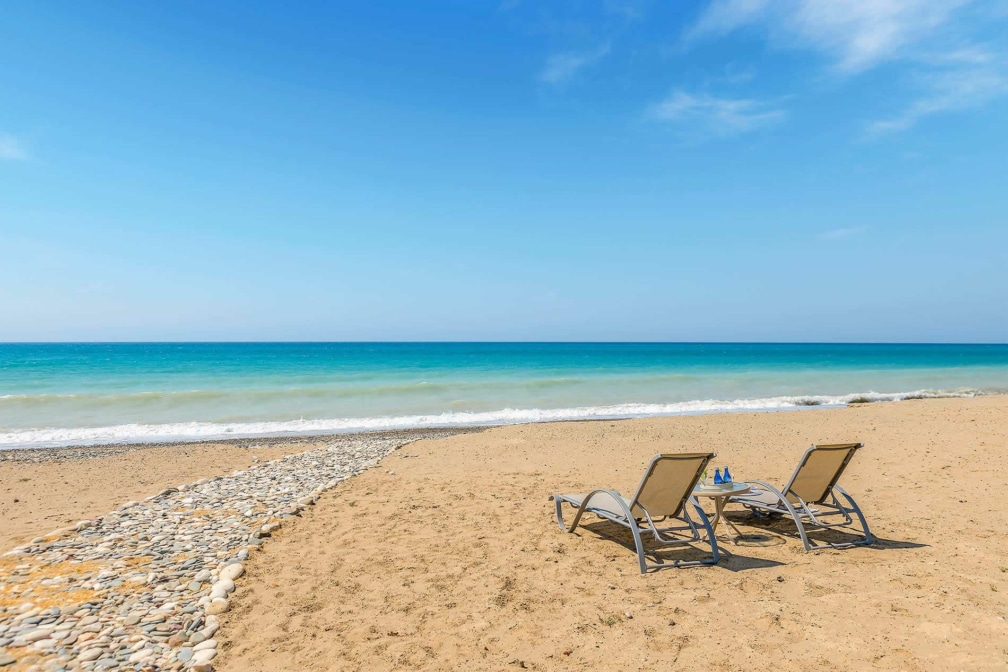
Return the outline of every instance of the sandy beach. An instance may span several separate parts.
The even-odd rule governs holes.
[[[1001,476],[1008,464],[1008,396],[857,405],[841,409],[510,426],[407,444],[373,468],[330,489],[253,553],[221,624],[215,670],[664,669],[671,666],[750,670],[774,666],[780,669],[994,670],[1008,668],[1008,542],[1004,532],[1008,500]],[[787,525],[757,526],[741,508],[728,514],[743,530],[763,536],[759,542],[723,543],[724,559],[715,567],[664,570],[640,576],[628,536],[611,524],[592,520],[575,534],[562,534],[555,524],[549,494],[606,486],[632,493],[648,460],[657,452],[713,450],[737,477],[784,483],[807,445],[850,440],[865,442],[841,483],[858,499],[880,541],[872,547],[805,553]],[[171,485],[310,447],[280,442],[259,449],[205,444],[151,448],[92,458],[0,463],[4,546]]]

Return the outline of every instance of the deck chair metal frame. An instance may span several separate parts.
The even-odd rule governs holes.
[[[746,481],[748,485],[761,487],[765,493],[755,491],[731,498],[731,502],[742,504],[758,515],[764,514],[788,516],[793,519],[804,547],[806,551],[840,548],[872,544],[874,540],[862,511],[854,500],[837,482],[857,450],[864,446],[860,443],[813,445],[807,449],[787,484],[780,490],[763,481]],[[849,528],[854,524],[854,516],[859,521],[863,538],[849,542],[828,543],[820,542],[813,543],[808,537],[806,526],[820,529]],[[821,455],[835,462],[836,467],[831,470],[821,471],[822,465],[813,464]],[[810,477],[804,471],[815,471],[817,466],[821,470]]]
[[[633,497],[629,499],[622,497],[618,491],[609,489],[597,489],[585,495],[554,494],[550,498],[555,502],[557,522],[561,530],[572,534],[586,512],[630,529],[635,543],[641,573],[664,568],[717,564],[720,552],[707,515],[691,493],[714,453],[657,454],[651,461]],[[700,542],[710,544],[712,557],[696,560],[681,560],[670,563],[649,564],[646,559],[642,535],[650,534],[658,546],[663,548]],[[562,506],[565,502],[578,509],[569,527],[564,524]],[[659,527],[656,523],[666,522],[679,521],[684,525]],[[696,523],[688,512],[687,504],[692,505],[698,519]],[[706,540],[701,536],[698,524],[706,531]]]

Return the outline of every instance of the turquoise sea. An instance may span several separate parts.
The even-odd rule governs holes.
[[[780,410],[844,404],[858,396],[885,402],[913,396],[971,395],[1008,392],[1008,345],[778,344],[670,343],[147,343],[143,344],[0,344],[0,448],[337,432],[404,427],[477,425],[586,418],[617,418],[748,410]]]

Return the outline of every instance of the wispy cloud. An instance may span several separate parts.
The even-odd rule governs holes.
[[[27,151],[14,136],[4,134],[0,134],[0,160],[13,161],[26,160],[30,157]]]
[[[925,117],[940,113],[961,111],[979,107],[994,99],[1008,94],[1008,68],[1001,63],[973,62],[966,66],[953,67],[919,76],[920,95],[895,116],[870,123],[867,130],[871,134],[882,134],[907,130]]]
[[[549,84],[561,84],[570,80],[585,68],[599,61],[609,54],[611,46],[607,43],[592,51],[568,52],[554,54],[548,57],[540,75],[540,80]]]
[[[647,112],[648,118],[666,122],[690,126],[706,133],[721,136],[729,136],[747,132],[778,122],[785,117],[785,112],[768,102],[753,99],[717,97],[706,94],[692,94],[682,90],[676,90],[661,102],[651,107]]]
[[[771,44],[782,48],[801,49],[821,53],[827,60],[830,70],[839,76],[851,76],[887,63],[899,63],[912,97],[901,112],[868,124],[869,134],[907,130],[929,115],[975,108],[1008,93],[1008,55],[979,44],[974,37],[980,30],[977,16],[985,13],[964,11],[967,6],[987,7],[983,0],[713,0],[685,34],[687,44],[748,28],[761,31]]]
[[[846,72],[860,72],[885,61],[905,55],[907,49],[927,38],[951,20],[956,10],[965,5],[970,4],[968,0],[714,0],[686,34],[690,41],[725,34],[747,26],[763,28],[773,42],[784,47],[809,48],[827,53],[839,70]]]
[[[867,227],[863,226],[858,226],[854,227],[850,227],[840,228],[824,232],[819,237],[824,240],[840,240],[850,238],[862,234],[867,231]]]

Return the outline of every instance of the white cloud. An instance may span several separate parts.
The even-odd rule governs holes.
[[[899,75],[911,83],[912,99],[896,115],[867,124],[869,133],[874,134],[907,130],[923,118],[937,113],[970,110],[1008,93],[1008,56],[1003,48],[993,52],[975,40],[985,24],[1002,19],[984,0],[713,0],[685,35],[688,43],[727,34],[747,27],[763,31],[770,43],[780,47],[807,50],[824,54],[835,73],[850,76],[887,63],[898,63],[904,68]],[[978,11],[959,11],[972,4]]]
[[[836,229],[822,233],[819,237],[825,240],[840,240],[852,237],[864,233],[868,228],[864,226],[856,226]]]
[[[961,111],[978,107],[1000,96],[1008,95],[1008,69],[999,63],[981,62],[980,65],[969,67],[955,67],[936,72],[931,72],[921,77],[922,94],[901,112],[893,117],[872,122],[868,127],[869,134],[879,134],[902,131],[910,128],[923,118],[938,113]]]
[[[742,98],[721,98],[703,94],[691,94],[678,89],[665,99],[648,110],[647,117],[661,121],[698,126],[705,131],[722,136],[736,135],[778,122],[784,118],[785,112],[764,101]]]
[[[882,62],[906,55],[907,50],[929,37],[951,20],[955,11],[972,0],[773,0],[714,0],[702,14],[686,35],[689,41],[725,34],[749,25],[763,27],[772,41],[782,46],[796,48],[808,48],[828,54],[838,69],[844,72],[859,72],[875,66]]]
[[[540,74],[541,81],[551,84],[560,84],[570,80],[584,68],[597,62],[609,54],[610,46],[606,44],[593,51],[581,52],[568,52],[551,55],[547,60]]]
[[[26,160],[30,157],[27,151],[16,138],[10,135],[0,134],[0,160],[7,160],[11,161]]]

